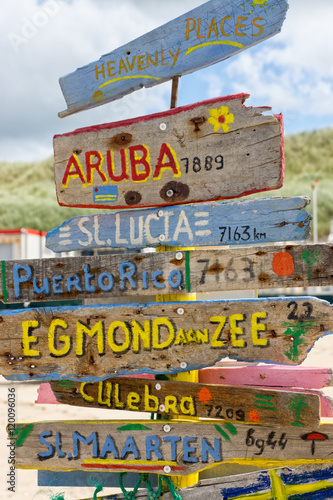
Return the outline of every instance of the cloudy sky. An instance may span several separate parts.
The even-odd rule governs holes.
[[[58,78],[96,60],[101,56],[201,4],[203,0],[12,0],[2,2],[0,24],[0,87],[2,96],[0,134],[0,160],[13,161],[30,161],[43,159],[52,155],[52,135],[95,124],[109,122],[161,111],[168,108],[170,100],[170,82],[134,93],[118,101],[62,119],[58,118],[57,113],[67,108],[58,83]],[[333,31],[330,21],[333,17],[333,0],[289,0],[290,8],[281,34],[228,60],[181,78],[178,104],[183,105],[218,96],[244,92],[252,95],[246,104],[254,106],[271,106],[274,113],[284,113],[286,135],[333,125]]]

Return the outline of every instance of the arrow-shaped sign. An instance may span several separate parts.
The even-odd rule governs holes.
[[[179,382],[144,380],[140,379],[116,377],[108,380],[93,384],[68,381],[51,382],[51,387],[58,402],[77,406],[118,410],[135,411],[164,414],[162,418],[178,416],[213,418],[230,421],[278,425],[289,425],[300,427],[318,426],[320,421],[320,409],[319,396],[314,394],[251,388],[244,388],[233,386]]]
[[[112,101],[143,87],[150,87],[164,82],[176,76],[184,75],[226,59],[277,34],[281,29],[289,4],[284,0],[225,0],[211,0],[164,25],[117,49],[103,56],[99,60],[89,64],[60,79],[60,85],[68,107],[66,111],[58,114],[62,117]]]
[[[310,200],[305,197],[285,198],[271,197],[238,201],[221,202],[167,207],[162,210],[154,209],[123,211],[91,216],[80,216],[72,218],[47,234],[46,246],[55,252],[79,250],[118,248],[138,249],[146,247],[157,247],[161,245],[188,247],[239,245],[303,240],[309,238],[311,217],[305,209]],[[310,262],[318,255],[309,256]]]
[[[170,475],[186,475],[220,463],[234,463],[265,467],[282,466],[321,462],[333,463],[332,448],[333,433],[332,424],[322,425],[317,429],[279,426],[261,426],[215,421],[204,423],[192,423],[188,421],[116,421],[32,422],[28,424],[16,424],[14,431],[8,427],[10,437],[16,437],[16,467],[25,469],[84,470],[123,472],[152,472]]]
[[[310,297],[290,297],[281,299],[158,303],[141,305],[66,307],[9,311],[3,311],[0,320],[0,374],[11,380],[40,380],[69,379],[93,382],[115,375],[142,373],[174,373],[206,367],[225,357],[248,361],[266,361],[285,364],[300,364],[317,339],[332,332],[332,304]]]
[[[1,261],[0,298],[3,302],[16,303],[66,299],[93,299],[118,297],[151,296],[158,294],[199,293],[238,290],[281,288],[292,288],[296,286],[329,286],[333,284],[333,268],[331,259],[333,244],[321,244],[317,245],[302,245],[243,247],[237,247],[233,249],[205,249],[135,254],[24,260],[16,261]]]

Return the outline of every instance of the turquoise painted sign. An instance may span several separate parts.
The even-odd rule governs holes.
[[[169,80],[175,76],[184,75],[226,59],[277,34],[281,29],[288,7],[287,0],[211,0],[162,26],[119,48],[103,56],[99,60],[89,64],[60,79],[60,85],[68,107],[69,108],[58,115],[62,117],[112,101],[143,87],[151,87]]]

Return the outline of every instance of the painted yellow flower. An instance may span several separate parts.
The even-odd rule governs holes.
[[[229,113],[229,109],[227,106],[223,106],[219,109],[211,109],[210,112],[211,117],[207,120],[214,128],[214,132],[218,132],[222,128],[225,133],[229,132],[230,128],[229,124],[234,122],[234,115],[231,113]]]

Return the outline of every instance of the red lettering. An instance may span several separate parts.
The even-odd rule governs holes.
[[[142,145],[132,146],[129,149],[129,154],[132,176],[133,182],[142,182],[146,181],[149,177],[151,172],[150,170],[149,155],[149,151],[146,146]],[[138,168],[139,165],[143,165],[144,169],[143,171],[139,171]],[[137,154],[138,152],[143,155],[139,158]]]
[[[126,153],[124,149],[120,149],[121,165],[121,174],[117,176],[114,172],[114,155],[112,151],[107,151],[107,167],[109,176],[112,181],[116,182],[120,182],[124,180],[128,180],[129,178],[127,171]]]
[[[163,143],[161,147],[160,154],[155,167],[154,178],[160,179],[162,175],[162,169],[171,168],[174,173],[174,177],[179,177],[181,174],[176,156],[172,149],[170,145]]]
[[[66,168],[64,176],[62,181],[62,185],[67,188],[70,178],[70,177],[75,178],[79,177],[83,185],[84,183],[85,185],[86,181],[82,168],[76,155],[72,155],[69,160]]]
[[[107,184],[108,180],[104,172],[101,167],[104,160],[103,156],[102,155],[99,151],[90,151],[85,153],[86,163],[87,181],[88,185],[93,183],[93,170],[97,170],[96,171],[100,176],[103,182]],[[96,163],[92,163],[93,158],[97,158],[97,162]]]

